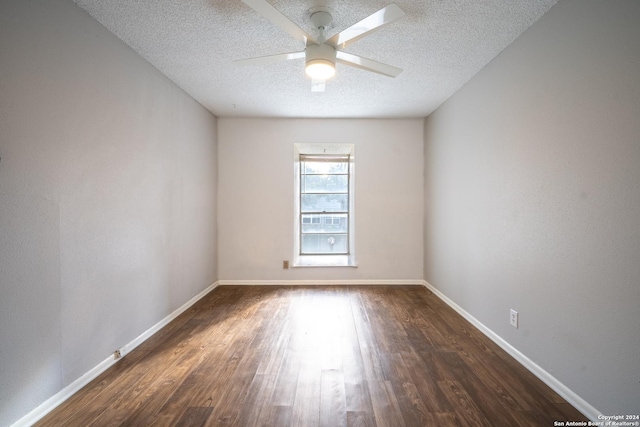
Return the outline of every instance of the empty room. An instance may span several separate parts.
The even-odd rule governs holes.
[[[504,426],[640,426],[640,2],[635,0],[423,1],[153,0],[3,0],[0,4],[0,426]]]

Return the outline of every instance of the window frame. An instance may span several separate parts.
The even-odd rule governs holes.
[[[300,208],[298,213],[300,224],[299,231],[300,235],[299,238],[300,242],[298,250],[300,256],[322,256],[349,255],[350,251],[349,224],[351,189],[349,183],[351,178],[350,155],[318,155],[300,154],[299,161],[301,165],[299,173],[299,189],[298,194],[300,198]],[[303,251],[303,238],[305,234],[310,235],[319,235],[323,234],[332,235],[342,235],[346,236],[346,251],[334,253],[328,252],[323,252],[315,253]],[[320,194],[347,194],[347,203],[346,210],[336,211],[304,211],[302,207],[304,195],[317,195]],[[306,176],[316,176],[321,175],[347,176],[347,189],[346,193],[338,192],[334,193],[326,192],[307,192],[303,182]],[[346,232],[305,232],[303,227],[304,223],[304,217],[312,215],[310,224],[334,225],[334,219],[338,219],[338,225],[340,225],[340,218],[333,215],[346,215],[347,221],[346,228]],[[307,162],[318,163],[324,162],[331,163],[346,163],[346,172],[321,174],[315,173],[307,173],[302,165]],[[318,217],[318,222],[312,221]],[[330,223],[326,220],[331,219]]]
[[[355,146],[351,144],[332,143],[316,144],[295,143],[294,148],[294,242],[292,267],[357,267],[355,253]],[[329,216],[336,214],[343,215],[347,213],[346,224],[347,232],[334,233],[338,235],[345,235],[347,240],[347,253],[334,254],[330,253],[316,254],[302,254],[302,209],[301,156],[316,157],[346,157],[348,182],[347,187],[348,191],[347,212],[303,212],[305,215],[312,214],[322,215],[323,213]],[[338,217],[338,222],[342,219]],[[336,220],[335,216],[332,221]]]

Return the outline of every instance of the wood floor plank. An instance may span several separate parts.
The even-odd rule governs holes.
[[[307,359],[303,359],[298,376],[298,380],[293,408],[292,421],[292,425],[297,426],[318,426],[320,421],[320,398],[322,373],[319,358],[311,356]]]
[[[462,422],[462,425],[472,426],[493,427],[493,423],[487,419],[477,405],[460,384],[454,381],[441,381],[438,384],[448,398],[455,410],[456,417]]]
[[[236,424],[240,426],[252,426],[259,425],[261,417],[268,412],[267,409],[269,401],[266,397],[270,396],[275,384],[275,374],[256,374],[247,390],[246,396],[243,401],[245,409],[239,413]]]
[[[190,407],[185,411],[183,416],[175,423],[175,427],[200,427],[204,426],[213,409],[212,407]]]
[[[401,427],[406,426],[398,401],[390,381],[368,381],[376,423],[380,427]]]
[[[36,424],[40,426],[249,426],[442,426],[553,425],[553,420],[588,420],[428,290],[418,286],[220,286]]]
[[[435,420],[422,399],[415,385],[410,382],[404,382],[392,381],[391,383],[398,402],[398,404],[404,420],[407,426],[421,426],[434,425]]]
[[[260,418],[258,426],[262,427],[285,426],[292,426],[292,406],[279,406],[281,405],[273,406],[273,405],[268,407],[264,414]]]
[[[294,402],[298,381],[298,376],[303,355],[300,350],[292,349],[288,349],[284,356],[281,364],[279,368],[275,386],[271,400],[271,404],[275,406],[292,406]]]
[[[364,413],[373,414],[373,409],[371,397],[367,380],[362,381],[357,383],[345,382],[345,404],[347,412]]]
[[[445,413],[453,411],[453,407],[448,400],[439,387],[437,382],[443,379],[438,376],[436,368],[425,363],[425,359],[428,359],[430,364],[432,360],[431,356],[424,353],[422,357],[413,352],[409,352],[402,355],[402,360],[410,374],[410,382],[414,384],[423,402],[430,412]]]
[[[376,427],[377,425],[374,416],[372,412],[348,411],[347,414],[347,427]]]
[[[322,370],[321,375],[320,400],[320,406],[319,421],[321,426],[328,426],[341,427],[347,425],[346,396],[344,377],[343,372],[336,370]]]
[[[498,425],[516,425],[514,418],[510,416],[510,412],[502,402],[510,404],[514,401],[505,398],[502,389],[498,390],[492,389],[487,383],[486,376],[481,373],[477,375],[475,370],[466,365],[456,353],[448,352],[443,352],[437,355],[442,358],[447,368],[451,373],[457,384],[462,388],[463,392],[471,398],[485,418]]]

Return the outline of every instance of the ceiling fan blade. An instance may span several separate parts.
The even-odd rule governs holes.
[[[309,41],[316,43],[312,36],[311,36],[299,27],[265,0],[241,0],[247,5],[267,19],[287,32],[295,38],[302,41],[306,45],[308,40]]]
[[[330,38],[327,42],[332,45],[341,49],[357,41],[367,35],[378,29],[382,26],[392,22],[406,15],[396,4],[391,4],[380,10]]]
[[[235,63],[239,65],[264,65],[287,60],[303,58],[306,56],[304,51],[299,52],[285,53],[252,58],[245,59],[233,61]]]
[[[324,79],[312,79],[312,84],[311,91],[314,92],[324,92],[325,90],[325,84],[326,80]]]
[[[336,54],[337,62],[365,70],[391,77],[395,77],[401,73],[402,69],[355,55],[341,51],[337,51]]]

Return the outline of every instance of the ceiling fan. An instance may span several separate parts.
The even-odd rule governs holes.
[[[240,65],[263,65],[281,61],[304,58],[306,63],[305,70],[306,74],[312,78],[312,91],[324,91],[326,80],[334,76],[336,62],[391,77],[395,77],[403,71],[399,68],[345,52],[342,49],[373,32],[405,15],[403,11],[395,4],[390,4],[348,28],[327,39],[325,31],[331,24],[333,19],[329,9],[325,8],[317,8],[313,9],[309,19],[318,32],[317,38],[312,37],[280,12],[265,0],[241,0],[246,4],[260,14],[305,44],[305,49],[297,52],[285,53],[240,60],[234,62]]]

